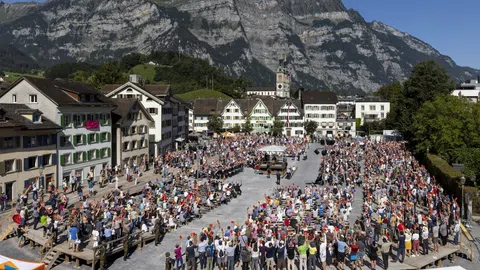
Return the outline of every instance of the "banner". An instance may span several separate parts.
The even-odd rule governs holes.
[[[85,127],[88,129],[95,129],[99,127],[99,123],[98,120],[86,120]]]

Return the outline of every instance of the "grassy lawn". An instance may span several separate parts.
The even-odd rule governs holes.
[[[151,81],[150,82],[150,83],[154,83],[154,78],[156,73],[154,65],[145,64],[141,64],[134,67],[130,70],[129,74],[136,74],[141,75],[142,79]]]
[[[198,90],[185,93],[176,95],[180,98],[187,101],[202,98],[208,98],[227,99],[231,99],[231,97],[223,93],[217,91],[205,89],[201,90]]]
[[[9,72],[5,71],[4,74],[9,76],[5,78],[7,82],[13,83],[14,82],[20,78],[24,76],[36,77],[43,78],[43,74],[40,73],[36,74],[25,74],[21,73]]]

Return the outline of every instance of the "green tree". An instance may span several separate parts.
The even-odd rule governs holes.
[[[451,163],[456,149],[470,146],[468,141],[474,141],[478,143],[479,138],[478,129],[475,129],[475,120],[472,115],[473,104],[463,99],[449,95],[438,96],[434,101],[427,101],[420,107],[413,120],[413,130],[414,134],[413,141],[416,152],[422,153],[426,153],[428,148],[430,152],[439,155]]]
[[[241,132],[241,126],[238,124],[236,124],[231,130],[232,133],[237,133]]]
[[[395,111],[395,120],[398,131],[399,130],[406,140],[411,141],[414,137],[414,129],[412,120],[417,111],[425,102],[432,101],[437,97],[441,95],[448,95],[455,88],[455,84],[445,70],[433,61],[426,61],[418,64],[413,68],[411,76],[404,83],[404,97],[397,103]]]
[[[144,55],[140,53],[133,53],[126,55],[120,60],[119,65],[121,70],[125,72],[129,72],[132,68],[140,64],[142,64],[146,62],[147,57]]]
[[[222,131],[223,127],[223,120],[219,115],[215,114],[209,118],[207,125],[207,127],[208,129],[214,131],[214,132],[219,133]]]
[[[251,133],[253,131],[253,127],[251,123],[249,115],[248,117],[247,115],[245,123],[243,125],[243,131],[247,133]]]
[[[4,72],[0,70],[0,76],[5,76],[5,73]]]
[[[378,121],[364,122],[364,125],[361,127],[359,128],[362,130],[368,135],[374,134],[379,131],[383,131],[385,128],[385,120],[380,120]]]
[[[272,126],[271,131],[273,135],[274,136],[278,136],[282,134],[283,133],[284,123],[283,121],[277,119],[273,121],[273,125]]]
[[[90,72],[83,70],[79,70],[72,74],[72,79],[75,81],[83,82],[88,83],[90,78],[92,74],[92,72]]]
[[[105,84],[110,84],[123,83],[127,82],[127,77],[123,73],[116,62],[110,62],[105,64],[104,64],[96,71],[92,75],[89,79],[89,83],[94,87],[99,89],[103,88]]]
[[[309,120],[305,122],[304,127],[305,131],[307,135],[312,135],[317,130],[318,126],[318,122]]]
[[[390,102],[390,111],[387,115],[386,122],[385,121],[386,128],[390,128],[395,129],[397,126],[397,117],[399,113],[398,110],[400,102],[405,98],[403,85],[399,82],[395,82],[389,85],[383,86],[374,94]]]

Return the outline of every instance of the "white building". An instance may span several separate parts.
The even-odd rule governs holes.
[[[226,129],[230,129],[236,127],[234,126],[239,126],[241,127],[245,122],[245,116],[241,108],[234,99],[231,99],[224,107],[223,105],[223,110],[221,114],[222,120],[223,118],[224,128]]]
[[[338,99],[336,94],[332,92],[309,91],[301,94],[305,117],[305,121],[314,121],[318,123],[318,127],[315,135],[324,136],[328,134],[332,135],[337,133],[337,108]]]
[[[386,100],[369,97],[355,101],[355,117],[361,119],[360,123],[362,126],[365,122],[376,121],[386,119],[387,115],[390,111],[390,102],[386,101]]]
[[[251,100],[254,105],[251,110],[250,117],[250,121],[253,128],[254,132],[269,132],[271,127],[272,127],[274,118],[273,113],[268,107],[265,103],[269,104],[267,100],[264,102],[261,98],[256,100]]]
[[[275,115],[275,120],[280,120],[284,122],[284,131],[283,133],[287,136],[293,136],[302,137],[304,134],[304,118],[303,109],[299,100],[287,99],[285,100],[274,100],[274,106],[273,110]]]
[[[451,95],[466,98],[475,103],[479,102],[480,96],[480,77],[476,80],[470,80],[466,82],[460,84],[460,86],[456,88],[458,89],[452,91]]]
[[[190,106],[188,106],[188,131],[190,132],[194,131],[194,119],[193,108]]]
[[[16,81],[8,91],[4,92],[0,99],[0,103],[16,103],[25,104],[32,109],[41,110],[46,117],[62,127],[62,131],[57,136],[57,154],[60,166],[56,166],[58,178],[56,182],[57,186],[61,186],[63,182],[70,182],[75,174],[81,179],[87,179],[92,171],[94,179],[98,177],[102,169],[107,165],[111,165],[111,111],[116,107],[110,101],[97,90],[86,84],[75,82],[24,77]]]

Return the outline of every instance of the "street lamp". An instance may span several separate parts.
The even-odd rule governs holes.
[[[462,187],[462,196],[461,200],[460,215],[461,220],[463,217],[464,200],[464,187],[466,180],[466,179],[464,175],[462,175],[460,179],[460,183]]]

